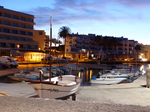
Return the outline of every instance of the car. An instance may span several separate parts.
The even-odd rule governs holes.
[[[109,61],[109,59],[108,58],[104,58],[103,61]]]
[[[117,58],[112,58],[109,60],[113,61],[117,61]]]
[[[25,61],[24,57],[20,56],[17,56],[19,57],[14,58],[14,60],[19,61]]]
[[[49,56],[42,58],[41,61],[42,63],[46,63],[45,64],[50,62],[51,57]]]
[[[65,62],[67,60],[60,58],[57,58],[53,59],[53,62]]]
[[[9,65],[5,64],[1,62],[0,63],[0,67],[5,68],[9,68]]]

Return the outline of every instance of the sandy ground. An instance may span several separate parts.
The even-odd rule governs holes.
[[[66,101],[62,100],[46,99],[35,98],[31,98],[31,96],[37,95],[33,88],[29,86],[27,82],[17,83],[0,83],[0,93],[4,93],[10,96],[0,96],[0,111],[3,112],[47,112],[45,111],[54,112],[150,112],[150,88],[145,88],[146,82],[146,77],[147,76],[143,75],[132,83],[125,83],[113,85],[97,85],[85,86],[81,86],[77,94],[77,101],[71,101],[70,99]]]

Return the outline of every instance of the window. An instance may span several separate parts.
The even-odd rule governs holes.
[[[16,15],[12,15],[13,20],[14,19],[18,19],[18,16]]]
[[[10,48],[15,48],[15,44],[13,43],[9,43]]]
[[[33,36],[33,33],[32,32],[28,32],[29,37],[30,36]]]
[[[5,33],[10,33],[10,29],[7,29],[5,28],[3,29]]]
[[[12,30],[13,35],[14,34],[18,34],[18,30]]]
[[[25,35],[26,34],[25,31],[20,31],[21,36],[22,35]]]
[[[32,25],[28,25],[28,29],[33,29],[33,26]]]
[[[21,17],[21,20],[25,21],[27,19],[25,17]]]
[[[21,27],[24,28],[26,27],[25,24],[20,24]]]
[[[17,37],[12,37],[13,40],[17,40]]]
[[[20,44],[20,48],[23,48],[23,44]]]
[[[30,49],[31,49],[31,45],[27,45],[27,48]]]
[[[25,38],[20,38],[21,41],[25,41]]]
[[[41,31],[39,31],[39,35],[43,35],[43,32]]]
[[[4,17],[10,17],[10,14],[6,13],[4,13]]]
[[[4,39],[9,40],[9,36],[4,36]]]
[[[6,47],[6,43],[1,42],[0,45],[2,47]]]
[[[33,19],[29,18],[26,20],[29,22],[33,22]]]
[[[4,21],[5,26],[6,25],[10,25],[10,22],[8,21]]]
[[[12,25],[18,27],[18,23],[13,22]]]

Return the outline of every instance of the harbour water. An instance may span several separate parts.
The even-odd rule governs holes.
[[[72,74],[74,74],[80,77],[82,77],[82,85],[80,86],[90,86],[91,85],[90,81],[93,75],[95,75],[95,76],[99,74],[99,72],[102,72],[104,70],[100,69],[101,70],[95,69],[86,69],[82,71],[77,72],[79,71],[73,71]],[[138,69],[146,71],[147,68],[150,68],[150,64],[145,64],[141,65],[133,65],[131,66],[133,69],[138,68]],[[6,76],[1,78],[0,79],[0,83],[19,83],[10,79]],[[126,83],[130,83],[136,79],[129,79],[131,80],[127,80]],[[13,75],[12,73],[11,75]]]
[[[2,102],[1,101],[1,106],[2,110],[9,112],[15,111],[15,109],[19,110],[32,112],[36,110],[37,111],[43,109],[47,109],[46,111],[54,110],[58,109],[59,110],[64,111],[68,110],[68,112],[73,109],[76,110],[78,106],[78,111],[85,111],[90,112],[94,110],[95,110],[95,112],[99,111],[108,112],[118,112],[120,111],[129,112],[133,111],[138,112],[149,112],[150,108],[150,89],[142,86],[146,84],[145,75],[143,75],[140,77],[132,83],[125,83],[113,85],[85,86],[81,86],[80,89],[77,94],[77,102],[52,100],[45,99],[47,100],[30,97],[37,94],[36,93],[33,88],[30,87],[27,82],[15,82],[11,83],[5,82],[0,82],[0,92],[3,93],[7,94],[13,97],[0,97]],[[140,67],[145,70],[150,67],[148,66],[150,65],[141,65]],[[92,75],[100,71],[98,70],[93,70],[93,74]],[[90,75],[85,76],[83,77],[88,78]],[[16,109],[16,103],[18,107]]]
[[[82,76],[82,85],[80,86],[90,86],[91,84],[91,79],[93,75],[97,76],[99,73],[100,72],[104,71],[101,69],[100,70],[96,69],[87,69],[81,72],[78,72],[74,71],[73,74],[77,74],[78,76]],[[138,70],[144,70],[142,71],[146,72],[146,69],[149,68],[150,68],[150,64],[144,64],[142,65],[130,65],[131,69],[134,69],[135,71]],[[135,77],[137,78],[131,78],[123,82],[124,83],[131,83],[139,77]],[[114,65],[110,65],[108,66],[112,66]]]

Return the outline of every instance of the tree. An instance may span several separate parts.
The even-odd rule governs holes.
[[[66,57],[66,38],[69,36],[71,36],[71,32],[70,28],[66,26],[62,26],[59,30],[59,34],[58,32],[59,37],[64,39],[65,40],[64,43],[64,52],[63,57]]]
[[[117,46],[121,46],[122,45],[121,42],[120,43],[116,37],[113,37],[109,40],[111,41],[111,45],[113,49],[113,53],[114,59],[115,57]]]
[[[98,58],[100,58],[100,53],[102,45],[101,42],[102,44],[102,36],[97,36],[94,38],[94,43],[95,41],[96,45],[98,45],[98,49],[99,53],[98,54]]]
[[[103,47],[103,51],[106,52],[104,53],[108,55],[109,54],[109,50],[111,47],[111,37],[106,36],[102,38],[102,43],[101,43]]]
[[[136,56],[136,62],[138,59],[139,51],[142,50],[143,46],[140,44],[139,44],[135,46],[134,49],[135,50],[137,55]]]

